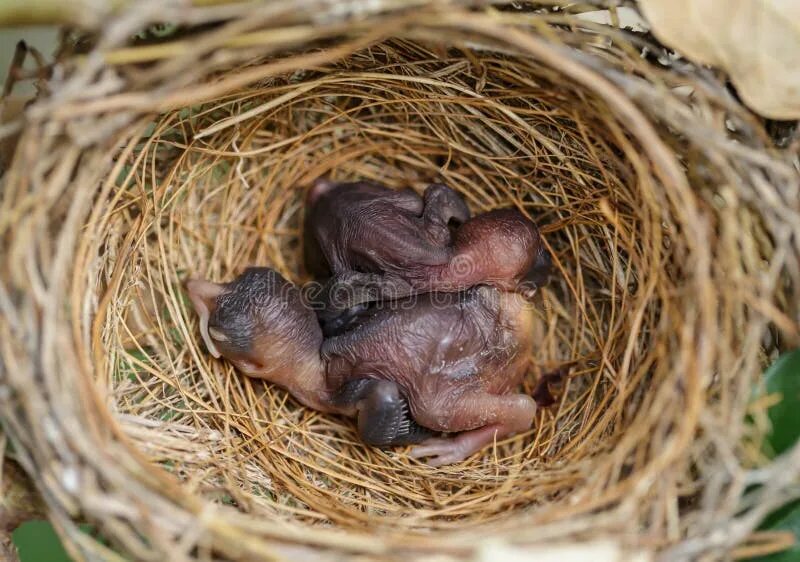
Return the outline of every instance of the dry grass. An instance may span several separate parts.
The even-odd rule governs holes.
[[[774,149],[760,125],[710,73],[684,64],[668,70],[639,57],[642,40],[556,14],[527,15],[431,8],[392,9],[349,23],[336,15],[280,15],[274,5],[197,37],[193,49],[168,46],[113,49],[85,60],[29,112],[14,164],[6,173],[0,227],[4,248],[0,332],[6,393],[0,399],[4,427],[75,552],[113,560],[113,554],[78,532],[70,517],[86,517],[133,557],[151,560],[328,556],[347,553],[379,558],[437,553],[449,559],[474,557],[488,538],[524,547],[609,537],[623,550],[659,551],[665,559],[724,553],[745,540],[759,518],[740,504],[752,457],[740,448],[749,393],[768,355],[797,340],[799,222],[798,173],[790,152]],[[542,226],[559,273],[541,297],[529,390],[539,371],[576,362],[559,406],[539,414],[533,430],[505,441],[459,465],[435,469],[408,458],[402,449],[383,451],[361,445],[350,421],[298,407],[283,391],[244,378],[206,353],[180,283],[191,274],[227,281],[249,264],[270,265],[297,283],[306,280],[301,260],[304,187],[323,173],[338,179],[373,179],[396,187],[443,181],[461,192],[474,211],[514,204]],[[795,472],[780,465],[782,480],[764,489],[765,506],[790,484]],[[165,55],[173,57],[144,67],[124,64]],[[204,8],[179,13],[189,21],[203,21]],[[123,13],[121,23],[142,22]]]

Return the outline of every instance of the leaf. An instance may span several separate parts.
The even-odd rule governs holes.
[[[769,408],[767,412],[772,427],[766,441],[770,456],[781,454],[793,446],[800,436],[800,348],[781,356],[764,372],[764,385],[767,393],[781,395],[781,400]],[[795,544],[787,550],[774,554],[748,559],[748,562],[794,562],[800,559],[800,500],[795,500],[784,505],[767,516],[759,527],[760,530],[779,531],[779,530],[792,531],[795,536]]]
[[[745,103],[758,113],[774,119],[800,119],[800,2],[796,0],[640,0],[639,4],[654,33],[662,42],[695,62],[720,67],[727,72]]]
[[[764,373],[764,387],[767,393],[778,395],[782,398],[766,411],[772,427],[766,439],[766,452],[772,457],[785,452],[795,444],[800,436],[800,349],[796,349],[779,357]],[[748,562],[795,562],[800,560],[800,500],[795,500],[787,503],[768,515],[758,528],[763,531],[791,531],[795,537],[795,544],[786,550],[765,556],[747,559]]]
[[[43,520],[30,520],[19,526],[13,533],[13,540],[18,550],[20,562],[71,562],[72,558],[67,553],[62,545],[61,541],[49,521]]]
[[[781,530],[785,530],[792,531],[795,536],[795,543],[791,548],[774,554],[748,559],[748,562],[795,562],[800,560],[800,542],[797,541],[800,536],[800,501],[796,501],[782,507],[768,516],[759,528],[762,530],[768,530],[772,531]]]
[[[124,354],[119,357],[114,373],[115,379],[120,380],[126,376],[131,381],[135,383],[139,380],[139,376],[146,376],[146,372],[136,363],[151,363],[150,357],[144,352],[137,349],[126,349]]]
[[[58,535],[50,522],[46,520],[31,519],[19,525],[12,535],[12,539],[18,551],[20,562],[72,562],[72,558],[68,555]],[[80,524],[79,529],[84,533],[91,536],[102,545],[109,547],[110,543],[103,537],[98,532],[91,524]]]
[[[783,355],[768,368],[764,375],[766,390],[769,394],[781,394],[781,401],[769,408],[768,413],[772,428],[770,433],[767,437],[767,442],[776,456],[789,449],[800,437],[800,348],[789,353]]]

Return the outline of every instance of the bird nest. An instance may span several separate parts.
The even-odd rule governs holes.
[[[17,459],[33,478],[72,554],[93,559],[116,559],[111,547],[144,561],[337,557],[471,559],[562,546],[608,560],[657,552],[668,559],[728,551],[745,540],[757,521],[739,505],[749,461],[744,418],[752,388],[770,354],[798,337],[790,312],[798,304],[798,177],[789,155],[776,149],[759,120],[743,108],[719,76],[673,57],[648,36],[594,23],[568,10],[461,7],[421,1],[410,7],[395,2],[188,6],[147,2],[105,19],[89,50],[57,65],[45,93],[26,112],[15,158],[5,174],[0,227],[3,242],[0,338],[4,368],[0,412]],[[435,469],[408,457],[405,448],[382,450],[362,445],[350,420],[303,408],[277,387],[247,378],[207,353],[182,284],[191,275],[227,282],[249,265],[269,265],[297,284],[310,280],[302,266],[304,195],[311,181],[325,174],[336,180],[374,180],[396,188],[442,182],[460,192],[474,212],[505,206],[518,207],[539,225],[554,261],[554,280],[536,297],[536,343],[525,388],[531,392],[541,372],[570,367],[556,405],[538,412],[532,430],[497,443],[462,463]],[[180,24],[172,36],[128,38],[148,23],[166,20]],[[94,523],[106,542],[81,533],[75,521]]]

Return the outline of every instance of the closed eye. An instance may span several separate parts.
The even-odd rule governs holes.
[[[263,371],[264,367],[260,362],[254,361],[247,359],[230,359],[236,366],[240,370],[246,374],[250,374],[259,372]]]

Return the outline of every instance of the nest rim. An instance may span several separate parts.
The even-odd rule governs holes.
[[[69,250],[57,257],[50,272],[58,283],[55,289],[48,289],[46,283],[38,284],[19,271],[12,273],[11,282],[19,286],[23,278],[42,302],[51,302],[55,294],[65,294],[68,288],[74,301],[71,317],[61,314],[46,314],[54,325],[67,326],[73,338],[67,338],[52,331],[52,327],[43,332],[44,347],[51,346],[65,353],[68,363],[79,366],[80,375],[73,375],[73,388],[81,389],[79,400],[66,400],[61,407],[82,410],[93,428],[75,446],[81,458],[89,458],[90,443],[109,443],[109,439],[115,440],[115,447],[109,446],[109,451],[124,452],[128,457],[115,469],[110,467],[106,451],[87,465],[98,471],[110,482],[119,482],[138,472],[137,483],[129,493],[140,494],[150,505],[150,516],[163,522],[169,517],[175,518],[170,528],[174,532],[181,528],[190,528],[193,522],[204,521],[203,528],[210,531],[211,548],[232,556],[246,552],[255,555],[265,552],[284,552],[280,543],[304,543],[329,554],[338,550],[383,557],[396,549],[417,549],[421,552],[437,551],[461,558],[465,551],[459,544],[473,531],[440,530],[433,534],[397,532],[379,528],[378,536],[372,535],[374,529],[355,526],[332,530],[310,525],[308,533],[302,523],[299,528],[283,522],[256,522],[248,516],[238,514],[225,507],[203,505],[202,499],[158,471],[163,469],[152,470],[152,450],[145,454],[141,451],[141,436],[134,437],[134,431],[129,424],[123,428],[116,417],[128,415],[115,410],[120,404],[109,403],[109,394],[113,396],[115,382],[107,376],[109,359],[101,357],[104,348],[103,331],[107,327],[108,317],[104,311],[113,311],[115,301],[113,287],[117,291],[124,286],[126,270],[112,267],[105,270],[91,255],[91,250],[102,247],[95,237],[114,224],[113,214],[97,205],[97,201],[117,205],[114,213],[131,204],[125,198],[124,190],[115,191],[118,177],[125,175],[125,165],[133,157],[137,143],[129,140],[138,137],[130,131],[143,131],[149,122],[149,117],[127,128],[127,133],[116,138],[119,156],[111,168],[92,185],[100,185],[99,191],[75,188],[75,199],[66,213],[58,244],[72,245],[79,264],[88,266],[69,271]],[[683,284],[674,289],[693,295],[692,305],[679,301],[688,317],[694,312],[694,318],[687,318],[677,340],[681,353],[671,358],[670,373],[684,373],[661,381],[658,389],[652,391],[657,398],[649,406],[667,407],[668,399],[675,396],[674,386],[679,385],[682,411],[672,419],[669,431],[665,431],[658,451],[648,453],[644,467],[638,466],[635,475],[605,486],[595,484],[594,488],[587,486],[578,507],[563,499],[557,506],[564,509],[551,520],[546,512],[534,510],[495,521],[491,528],[497,537],[504,537],[513,542],[525,542],[521,530],[533,523],[542,524],[542,538],[549,532],[557,536],[576,538],[587,534],[589,525],[603,526],[603,515],[593,516],[592,512],[599,507],[613,505],[618,518],[631,513],[637,497],[649,497],[646,485],[676,466],[682,467],[683,473],[671,479],[673,485],[681,480],[690,464],[698,462],[691,450],[703,421],[703,408],[709,406],[710,392],[704,373],[715,372],[719,367],[718,348],[712,349],[700,334],[717,333],[720,328],[720,301],[729,306],[727,295],[721,296],[715,283],[720,274],[715,269],[713,250],[720,251],[708,244],[715,227],[709,220],[705,201],[690,184],[675,153],[675,145],[670,146],[656,130],[652,119],[622,91],[619,85],[602,76],[581,58],[573,58],[557,43],[552,43],[525,30],[497,22],[488,15],[465,13],[441,15],[436,25],[427,27],[434,34],[443,29],[477,35],[525,52],[549,70],[570,78],[572,84],[596,97],[610,112],[610,122],[621,125],[630,148],[641,150],[641,158],[637,163],[648,171],[639,176],[640,180],[659,193],[656,206],[649,200],[642,205],[658,217],[653,210],[661,203],[668,210],[673,229],[673,249],[667,251],[679,253],[687,261],[674,265],[681,272]],[[168,290],[173,300],[169,308],[169,317],[177,323],[187,343],[192,336],[196,345],[190,346],[191,362],[202,366],[200,373],[205,380],[213,370],[208,364],[195,329],[191,330],[186,312],[180,309],[180,298],[173,288]],[[284,98],[283,103],[259,109],[260,113],[233,114],[192,135],[195,140],[216,138],[258,116],[274,116],[290,102]],[[119,249],[131,245],[142,233],[116,225],[113,239],[105,246],[106,258],[124,264],[129,257]],[[130,534],[130,529],[153,529],[148,525],[133,523],[129,516],[118,513],[110,515],[120,521],[127,521],[124,528],[112,526],[107,527],[118,541],[130,548],[135,543]],[[75,512],[68,505],[79,506],[85,512],[104,513],[103,509],[74,497],[76,492],[63,482],[55,486],[66,489],[67,498],[60,506],[63,514]],[[254,408],[255,391],[231,376],[229,371],[218,383],[209,383],[212,388],[234,388],[238,383],[241,397],[250,399],[248,406]],[[752,368],[760,365],[760,349],[751,341],[748,348],[747,369],[743,367],[740,376],[744,383],[754,376]],[[63,169],[68,169],[81,158],[91,159],[81,154],[88,151],[87,147],[72,146],[60,152]],[[193,106],[198,99],[198,93],[184,91],[151,104],[153,109],[161,110],[179,98]],[[41,410],[54,396],[27,394],[23,408],[28,411]],[[18,154],[10,182],[25,180],[19,176],[26,161],[30,162],[31,154],[22,150]],[[174,128],[187,126],[178,109],[169,109],[160,124],[170,124]],[[377,458],[384,463],[388,473],[410,469],[405,465],[398,465],[395,457],[385,455]],[[266,388],[259,390],[272,406],[285,404],[285,396]],[[748,329],[746,335],[752,340],[755,334],[762,336],[771,317],[761,319]],[[607,470],[622,472],[625,463],[612,453],[605,456]],[[12,429],[9,433],[18,440],[22,450],[30,450],[32,440],[20,437],[25,434]],[[736,392],[725,415],[741,410],[742,396]],[[88,212],[84,231],[79,236],[80,208]],[[298,176],[308,179],[320,175],[323,170],[312,168]],[[47,379],[46,388],[71,388],[66,382],[57,382]],[[152,185],[152,211],[160,204],[157,186]],[[609,222],[615,220],[614,209],[607,205],[601,211]],[[282,252],[277,252],[272,264],[290,271],[289,265],[281,262]],[[22,146],[34,150],[36,142],[24,133]],[[104,285],[105,293],[94,301],[86,296]],[[3,353],[11,365],[18,348],[8,348]],[[10,254],[21,263],[19,250],[24,244],[18,241],[10,247],[18,251]],[[52,355],[43,365],[57,372],[65,371],[54,364]],[[674,543],[667,534],[655,542],[662,547]],[[144,184],[135,186],[144,202],[148,199]],[[78,174],[65,183],[72,187],[85,178]],[[63,351],[75,342],[93,342],[79,346],[71,353]],[[29,453],[29,466],[37,466],[40,462],[34,453]],[[241,76],[235,75],[224,87],[229,88],[242,80]],[[579,519],[573,531],[566,522],[571,515]],[[417,19],[413,34],[420,34],[425,25]],[[315,85],[291,99],[302,99],[304,94],[314,94]],[[157,122],[151,138],[166,132]],[[195,253],[182,248],[187,262],[196,257]],[[299,197],[298,191],[284,186],[287,196]],[[44,113],[57,116],[65,108],[61,106]],[[658,239],[656,231],[648,231],[648,243]],[[221,82],[217,82],[205,92],[219,92]],[[6,322],[2,327],[6,334],[13,335],[13,329]],[[257,539],[242,539],[247,532],[257,533]],[[607,525],[611,529],[619,529],[620,519]],[[614,445],[624,448],[624,433]],[[359,462],[374,463],[374,457],[362,457]],[[332,49],[326,55],[333,60],[339,51]],[[474,196],[471,200],[484,202],[492,198]],[[741,297],[730,300],[732,307],[741,304]],[[627,439],[643,439],[642,435],[629,433]],[[165,548],[175,544],[168,540],[156,546]],[[291,208],[296,202],[282,201],[283,208]],[[229,273],[242,264],[235,263],[224,270]],[[82,549],[87,547],[72,535],[71,539]],[[109,428],[98,430],[98,422],[109,423]],[[448,476],[464,478],[463,469]],[[395,185],[406,179],[401,176],[391,178]],[[135,170],[132,166],[125,177],[132,180]],[[268,63],[270,74],[280,63]],[[45,438],[41,441],[50,449],[52,439]],[[367,164],[364,169],[373,174],[375,166]],[[481,478],[488,478],[489,472],[477,472]],[[648,319],[652,327],[659,328],[656,320]],[[591,498],[584,497],[591,490],[598,492]],[[179,175],[168,172],[167,177],[174,180]],[[222,274],[221,270],[210,268],[209,273]],[[65,420],[81,419],[70,413]],[[370,49],[386,43],[372,42]],[[525,436],[509,440],[518,444]],[[195,200],[188,209],[199,208]],[[141,213],[145,214],[149,211],[143,203]],[[140,153],[142,162],[146,165],[145,153]],[[236,177],[236,171],[231,167],[230,177]],[[319,56],[318,51],[312,51],[309,57]],[[426,181],[418,175],[412,181]],[[279,223],[284,217],[270,217]],[[37,124],[31,123],[31,131],[36,131]],[[209,204],[210,199],[201,199],[203,205]],[[664,506],[669,503],[669,499],[660,499]],[[738,387],[731,382],[731,393]],[[270,92],[272,100],[281,98]],[[353,41],[345,48],[350,49],[357,41]],[[219,103],[207,100],[218,109]],[[746,270],[742,273],[746,277],[752,273]],[[147,554],[147,549],[142,547],[140,553]],[[93,161],[100,162],[99,153]],[[498,187],[494,193],[504,193]],[[473,549],[479,543],[471,541]],[[298,409],[289,412],[296,416]],[[195,537],[199,545],[202,537]],[[721,385],[722,393],[728,387]],[[290,506],[287,512],[298,508]],[[526,539],[536,541],[533,535]],[[151,250],[159,250],[157,244]],[[731,336],[730,345],[736,339]],[[337,431],[349,431],[340,427]],[[592,103],[585,102],[588,109]],[[272,455],[269,460],[277,462]],[[527,209],[536,209],[528,204]],[[432,476],[422,471],[427,478]],[[211,427],[210,432],[219,430]]]

